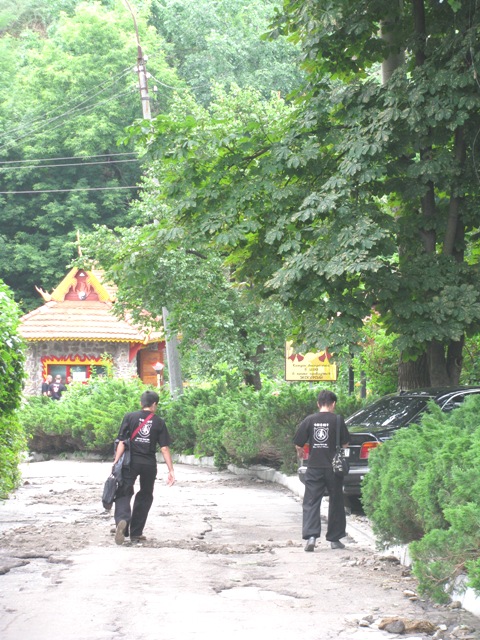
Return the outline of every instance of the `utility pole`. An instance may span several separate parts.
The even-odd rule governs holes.
[[[183,393],[183,386],[181,374],[180,360],[178,350],[178,342],[176,334],[169,335],[168,310],[162,306],[162,314],[165,339],[169,381],[171,396],[176,397]],[[128,1],[124,0],[132,16],[135,29],[137,45],[137,69],[139,80],[139,85],[142,107],[143,118],[146,120],[152,120],[147,80],[146,61],[140,43],[138,29],[135,15]]]

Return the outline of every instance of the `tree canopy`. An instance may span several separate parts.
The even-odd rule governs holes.
[[[167,59],[185,81],[197,99],[206,106],[212,98],[212,88],[215,83],[228,88],[233,85],[258,90],[267,100],[273,90],[284,97],[299,85],[302,75],[298,65],[299,49],[285,38],[267,39],[261,36],[268,31],[276,8],[280,6],[279,0],[195,0],[152,0],[152,22],[169,46]]]
[[[125,140],[124,130],[143,115],[136,72],[137,44],[132,15],[122,3],[69,0],[20,0],[20,4],[7,1],[0,12],[0,215],[0,273],[26,311],[40,303],[34,285],[52,288],[76,254],[76,231],[88,231],[96,222],[112,227],[129,225],[129,205],[136,197],[143,168],[133,143]],[[174,90],[192,86],[205,103],[209,98],[212,83],[256,83],[267,97],[271,91],[290,92],[299,76],[294,57],[299,49],[282,38],[273,43],[261,39],[276,3],[270,2],[225,0],[213,3],[182,0],[161,3],[154,0],[133,8],[142,49],[148,58],[149,86],[153,115],[168,113]]]
[[[141,167],[132,144],[119,150],[117,142],[126,127],[141,114],[135,69],[136,44],[130,15],[123,9],[113,10],[97,4],[78,4],[73,15],[62,14],[49,29],[47,37],[36,29],[23,30],[20,37],[8,34],[0,38],[0,65],[7,73],[2,73],[0,119],[1,140],[0,147],[0,272],[27,308],[36,302],[35,284],[48,288],[54,286],[75,254],[75,230],[84,230],[101,221],[111,226],[128,220],[128,204],[136,194]],[[151,51],[151,71],[172,83],[179,83],[164,61],[161,42],[144,17],[139,22],[143,40]],[[169,92],[157,97],[156,108],[161,111],[168,107]]]
[[[167,127],[172,137],[165,141],[164,154],[156,144],[152,155],[159,155],[158,161],[152,157],[141,198],[134,208],[138,226],[110,232],[104,227],[89,239],[90,249],[120,288],[118,304],[121,312],[129,310],[140,324],[148,321],[141,310],[147,310],[153,319],[159,315],[162,303],[167,306],[171,315],[173,331],[181,331],[183,352],[195,355],[205,375],[222,362],[236,368],[246,380],[260,387],[259,374],[273,370],[283,357],[284,339],[290,323],[288,311],[274,298],[267,297],[251,273],[238,271],[240,263],[235,251],[229,251],[228,240],[212,244],[209,237],[216,228],[203,229],[203,219],[187,218],[187,212],[197,212],[197,195],[199,211],[211,210],[219,226],[230,215],[235,216],[235,208],[246,206],[247,194],[238,195],[231,185],[226,171],[222,185],[216,180],[221,162],[221,140],[228,136],[230,150],[239,144],[248,145],[243,131],[256,113],[258,130],[275,136],[281,117],[290,110],[278,97],[266,102],[258,92],[237,89],[231,93],[217,87],[215,100],[207,107],[201,107],[191,96],[179,95],[172,105],[170,114],[155,119],[154,127]],[[272,268],[260,255],[255,269],[270,275]],[[252,206],[254,211],[258,194],[253,182],[263,178],[252,178]],[[211,202],[202,189],[204,183],[209,183]],[[138,125],[131,134],[142,134],[145,125]],[[237,239],[248,234],[246,228],[236,233]],[[191,163],[196,158],[200,165],[193,169]],[[259,133],[250,128],[254,141]],[[242,172],[233,167],[234,175]],[[239,138],[234,133],[235,122]],[[243,202],[235,203],[238,196]],[[200,164],[206,163],[201,172]]]
[[[479,331],[480,309],[477,260],[478,184],[475,150],[479,127],[479,91],[475,63],[478,46],[478,12],[468,4],[428,2],[403,3],[311,0],[287,2],[274,30],[288,34],[301,44],[308,81],[294,107],[272,102],[264,107],[250,103],[252,93],[234,90],[217,98],[206,113],[191,102],[155,119],[143,141],[153,160],[150,194],[167,213],[169,232],[163,231],[166,243],[174,237],[193,248],[218,250],[239,281],[252,281],[265,298],[279,300],[292,315],[291,335],[311,347],[355,345],[364,319],[374,310],[387,330],[395,334],[405,362],[416,360],[416,366],[404,365],[400,386],[453,384],[459,380],[464,335]]]

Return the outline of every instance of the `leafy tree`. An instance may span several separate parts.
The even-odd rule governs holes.
[[[357,318],[363,317],[362,306],[376,307],[388,329],[397,333],[404,360],[415,359],[424,366],[401,368],[400,386],[453,384],[459,381],[464,336],[478,331],[480,312],[477,262],[472,251],[478,224],[475,145],[479,124],[479,95],[474,62],[478,51],[479,12],[468,3],[455,1],[441,3],[425,0],[408,3],[306,0],[287,0],[277,26],[301,43],[309,79],[311,109],[324,97],[326,76],[336,81],[328,92],[332,103],[332,124],[337,126],[332,142],[330,178],[321,181],[301,205],[298,216],[302,220],[301,251],[287,262],[275,282],[293,296],[292,289],[318,271],[318,263],[334,260],[338,273],[344,276],[347,299],[353,301]],[[314,299],[332,288],[324,278],[310,278],[310,297]],[[381,62],[390,61],[395,60],[381,82],[372,74]],[[345,306],[340,303],[337,310],[341,322]],[[330,257],[321,246],[334,246]]]
[[[7,33],[13,35],[20,35],[25,29],[45,33],[49,25],[58,15],[61,10],[69,14],[74,11],[75,5],[79,3],[79,0],[3,0],[0,10],[0,35]]]
[[[169,308],[169,331],[182,334],[181,350],[187,359],[187,377],[196,376],[204,378],[217,375],[223,362],[237,372],[239,378],[259,389],[261,385],[260,374],[282,371],[284,350],[283,339],[286,329],[286,314],[277,302],[261,299],[251,285],[236,282],[218,253],[201,254],[198,249],[190,250],[187,242],[185,246],[176,246],[171,242],[165,242],[164,234],[170,230],[159,225],[159,219],[138,228],[118,230],[116,234],[103,227],[88,239],[95,256],[106,270],[106,274],[120,286],[115,309],[121,315],[128,313],[140,325],[157,327],[163,304]]]
[[[3,135],[0,150],[0,188],[2,192],[23,191],[44,191],[39,194],[4,193],[0,198],[0,272],[27,308],[39,303],[34,284],[51,289],[75,254],[76,230],[85,230],[100,221],[111,226],[128,221],[128,205],[138,190],[129,188],[138,184],[142,169],[132,145],[119,149],[117,143],[125,128],[142,115],[137,85],[138,79],[135,70],[137,51],[132,16],[121,6],[109,8],[95,3],[79,3],[72,15],[60,14],[47,32],[34,30],[28,22],[22,32],[0,38],[0,67],[7,72],[0,82],[0,129]],[[170,85],[178,83],[164,60],[162,44],[153,28],[146,25],[147,14],[140,14],[138,22],[143,47],[150,54],[149,65],[152,72]],[[172,90],[163,89],[154,101],[153,112],[167,109]]]
[[[16,411],[19,407],[24,376],[23,366],[24,362],[23,344],[17,333],[19,311],[9,289],[0,280],[0,498],[5,498],[17,485],[20,478],[18,467],[20,456],[25,446],[25,439],[24,432],[20,425]]]
[[[267,292],[275,292],[292,314],[294,337],[312,347],[355,345],[365,317],[376,311],[382,327],[397,336],[396,344],[402,355],[399,383],[401,387],[453,384],[459,382],[464,336],[479,331],[480,309],[476,245],[478,183],[475,162],[475,141],[480,124],[478,90],[474,62],[478,46],[478,12],[466,4],[419,1],[412,4],[348,0],[335,2],[287,0],[276,30],[290,34],[302,47],[309,82],[300,102],[290,109],[269,103],[270,112],[252,106],[240,118],[234,91],[210,105],[211,120],[191,105],[156,119],[144,141],[155,158],[159,184],[154,190],[173,212],[176,229],[227,254],[238,278],[249,278]],[[385,61],[382,81],[378,72]]]
[[[151,21],[159,33],[170,46],[168,60],[186,82],[197,99],[205,105],[213,98],[212,85],[219,84],[227,88],[235,84],[243,88],[255,88],[267,99],[273,90],[285,96],[299,84],[301,76],[298,64],[299,48],[281,36],[272,41],[261,37],[267,30],[275,10],[279,5],[278,0],[196,0],[153,0]]]
[[[390,334],[386,335],[384,327],[380,324],[377,314],[373,314],[370,318],[366,319],[361,334],[361,339],[357,353],[353,359],[352,363],[355,375],[358,380],[365,376],[370,394],[380,396],[395,392],[397,388],[398,378],[398,364],[400,354],[394,345],[395,335]]]

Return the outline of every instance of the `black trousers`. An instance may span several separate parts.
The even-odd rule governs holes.
[[[156,465],[140,464],[132,462],[129,469],[122,469],[123,482],[117,491],[115,499],[115,508],[114,517],[117,525],[121,520],[127,521],[127,529],[126,534],[132,536],[138,536],[142,535],[153,499],[153,492],[157,471]],[[131,507],[131,499],[134,493],[134,483],[139,476],[140,488],[135,497],[132,511]]]
[[[330,541],[337,541],[346,536],[346,519],[343,494],[343,479],[334,475],[332,468],[308,468],[305,475],[305,490],[303,502],[303,518],[302,537],[307,540],[311,537],[320,538],[321,526],[320,510],[322,499],[328,489],[329,500],[328,521],[326,539]]]

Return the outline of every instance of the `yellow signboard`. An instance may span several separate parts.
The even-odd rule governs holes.
[[[285,354],[285,380],[290,381],[333,381],[337,380],[337,365],[330,363],[330,354],[326,351],[322,351],[315,353],[300,354],[295,352],[292,347],[292,342],[287,342]]]

